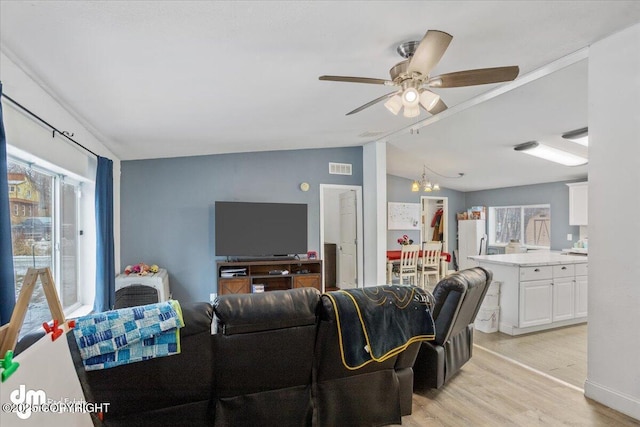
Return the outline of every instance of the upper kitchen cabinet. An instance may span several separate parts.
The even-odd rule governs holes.
[[[566,184],[569,186],[569,225],[585,226],[588,225],[588,182],[581,182],[577,183]]]

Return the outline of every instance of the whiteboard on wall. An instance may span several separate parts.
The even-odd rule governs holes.
[[[388,230],[420,230],[420,203],[406,203],[388,202]]]

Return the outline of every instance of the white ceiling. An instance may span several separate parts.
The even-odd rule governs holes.
[[[558,135],[587,125],[587,66],[585,46],[640,21],[640,1],[421,1],[415,2],[251,1],[235,2],[191,1],[141,1],[119,2],[93,1],[1,1],[0,48],[29,73],[123,160],[236,152],[354,146],[384,138],[388,143],[388,173],[413,179],[421,174],[423,164],[444,175],[466,174],[462,179],[440,179],[441,186],[467,191],[586,177],[587,167],[563,167],[514,152],[512,146],[531,140],[549,141],[552,145],[567,144]],[[391,115],[381,103],[349,117],[345,113],[391,90],[385,86],[318,81],[318,76],[325,74],[388,78],[388,69],[402,59],[394,50],[400,42],[420,39],[429,28],[451,33],[454,39],[432,75],[468,69],[518,64],[521,74],[513,83],[437,90],[450,109],[432,118],[424,111],[417,120]],[[419,133],[409,131],[418,123]]]

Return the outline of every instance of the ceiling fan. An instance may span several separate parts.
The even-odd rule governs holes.
[[[391,80],[373,78],[324,75],[319,77],[320,80],[356,83],[379,84],[398,87],[400,89],[375,99],[347,113],[346,115],[354,114],[382,101],[387,100],[384,105],[396,116],[404,106],[404,117],[415,117],[419,115],[421,106],[431,114],[437,114],[447,109],[447,106],[438,95],[427,88],[451,88],[503,82],[514,80],[519,72],[519,66],[512,66],[467,70],[432,76],[428,75],[441,59],[452,40],[452,36],[445,32],[434,30],[428,30],[420,42],[416,41],[405,42],[398,46],[397,52],[406,59],[393,66],[390,70]]]

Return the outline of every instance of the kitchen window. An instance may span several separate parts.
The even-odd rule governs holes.
[[[551,224],[550,205],[532,205],[489,207],[489,218],[488,222],[489,236],[489,244],[494,245],[506,245],[512,240],[517,240],[523,245],[530,248],[550,248],[550,236]]]

